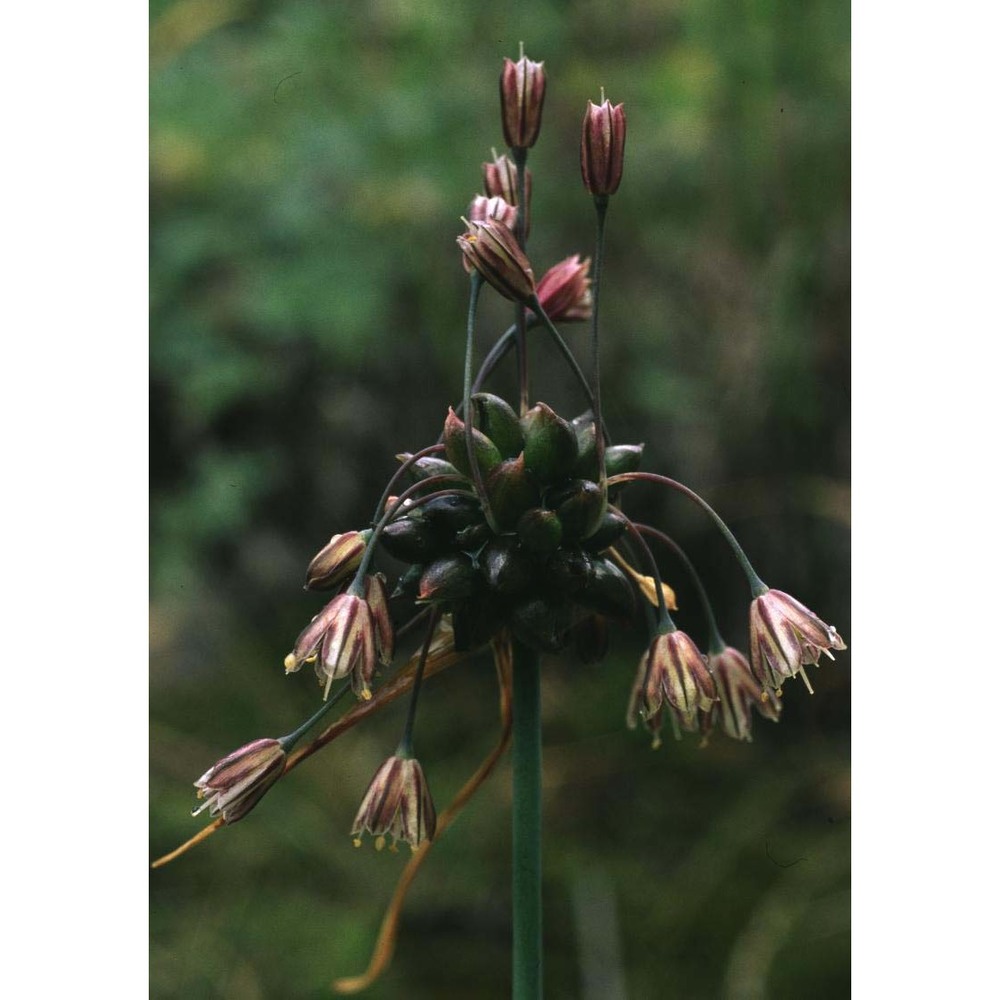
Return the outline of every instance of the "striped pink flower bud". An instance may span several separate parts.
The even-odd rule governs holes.
[[[540,130],[546,83],[543,62],[533,62],[523,55],[523,51],[517,63],[509,59],[505,59],[500,81],[501,114],[505,140],[510,147],[529,148],[535,144]]]
[[[581,168],[584,185],[591,194],[607,196],[616,193],[621,180],[626,132],[626,120],[622,104],[613,107],[609,101],[603,100],[599,106],[589,102],[583,123],[581,146]]]
[[[590,258],[581,261],[579,255],[572,255],[550,268],[538,283],[536,290],[541,306],[552,321],[586,321],[592,316],[591,278],[589,274]]]
[[[457,238],[467,268],[474,268],[505,297],[514,301],[529,302],[535,292],[534,275],[530,264],[509,228],[495,220],[483,222],[469,222],[467,232]]]
[[[711,712],[711,725],[720,724],[724,733],[733,739],[751,742],[752,708],[763,717],[778,722],[782,705],[773,692],[767,693],[753,676],[750,666],[743,654],[729,646],[723,651],[709,656],[708,667],[715,681],[716,690],[719,699]]]

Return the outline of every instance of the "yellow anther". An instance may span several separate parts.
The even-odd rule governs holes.
[[[360,848],[362,844],[362,841],[360,837],[354,837],[353,840],[353,844],[355,848]]]
[[[286,673],[295,672],[299,666],[299,662],[293,653],[289,653],[284,660],[284,666]]]
[[[386,841],[384,836],[378,836],[375,841],[375,846],[377,851],[381,851],[384,849]]]

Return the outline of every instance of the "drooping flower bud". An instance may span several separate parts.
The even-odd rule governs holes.
[[[580,255],[573,255],[556,264],[546,272],[538,283],[536,291],[542,308],[552,321],[584,321],[591,318],[592,312],[591,280],[589,275],[590,259],[580,260]]]
[[[457,238],[467,268],[474,268],[506,298],[519,302],[529,302],[535,292],[534,275],[529,261],[518,245],[515,237],[508,227],[492,219],[485,222],[468,222],[468,231]]]
[[[544,63],[530,61],[523,53],[516,63],[509,59],[505,59],[500,81],[500,94],[502,121],[505,140],[511,148],[528,148],[534,145],[539,134],[545,91]]]
[[[397,756],[391,757],[381,765],[371,781],[359,809],[351,831],[356,847],[361,845],[361,834],[368,833],[374,837],[376,849],[381,850],[385,845],[386,834],[393,838],[390,850],[400,841],[408,843],[413,851],[424,841],[433,839],[436,827],[436,812],[422,768],[416,759]]]
[[[351,531],[341,534],[335,534],[330,540],[311,561],[308,567],[306,577],[306,589],[316,590],[333,589],[343,582],[356,571],[359,565],[372,531],[369,529],[364,531]]]
[[[194,783],[197,790],[197,797],[205,800],[192,814],[197,815],[208,807],[212,818],[221,815],[224,824],[232,824],[249,813],[284,771],[286,756],[280,741],[269,738],[256,740],[232,752],[214,765]]]
[[[603,100],[599,106],[589,102],[583,123],[581,146],[581,168],[584,185],[591,194],[607,196],[616,193],[621,180],[626,132],[626,120],[622,104],[613,107],[609,101]]]
[[[384,574],[379,573],[368,575],[365,579],[365,599],[369,606],[374,626],[375,646],[379,660],[385,667],[392,663],[395,638],[390,612]]]
[[[476,194],[469,206],[469,221],[480,222],[491,220],[500,222],[513,231],[516,224],[518,210],[516,206],[499,196],[487,197]]]

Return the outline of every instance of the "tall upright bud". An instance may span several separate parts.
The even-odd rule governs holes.
[[[534,62],[525,57],[522,50],[521,56],[517,62],[505,58],[500,81],[501,114],[505,140],[511,148],[528,148],[534,145],[539,134],[545,91],[545,75],[543,62]]]
[[[616,193],[621,180],[626,132],[626,121],[623,105],[612,106],[605,98],[599,106],[589,102],[583,122],[581,149],[581,168],[584,185],[591,194],[597,196],[607,196]]]
[[[457,238],[467,270],[474,268],[505,297],[517,302],[529,302],[535,293],[534,275],[528,259],[518,245],[515,237],[508,227],[495,220],[488,220],[484,222],[469,222],[467,232]]]

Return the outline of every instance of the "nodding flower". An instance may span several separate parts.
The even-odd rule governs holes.
[[[286,756],[280,740],[265,738],[256,740],[232,752],[214,765],[194,783],[197,790],[197,797],[205,800],[191,815],[197,815],[208,807],[211,818],[221,816],[224,823],[232,824],[248,814],[284,772]]]
[[[711,711],[710,725],[720,724],[724,733],[733,739],[751,742],[752,707],[764,718],[777,722],[781,711],[781,703],[773,693],[767,693],[753,675],[749,664],[743,654],[731,647],[726,647],[723,651],[709,655],[708,667],[715,681],[716,690],[719,699]]]
[[[400,841],[407,842],[414,851],[424,841],[433,839],[436,826],[436,812],[422,768],[416,758],[397,755],[391,757],[382,764],[372,779],[360,806],[351,831],[356,847],[361,845],[361,834],[367,833],[375,837],[375,847],[380,850],[385,846],[386,834],[392,838],[391,850]]]
[[[750,653],[753,673],[760,683],[779,693],[785,679],[800,675],[811,694],[812,689],[803,666],[818,664],[821,652],[833,660],[832,650],[845,650],[846,645],[834,627],[828,625],[811,611],[789,595],[776,590],[769,590],[752,601],[750,611]]]

